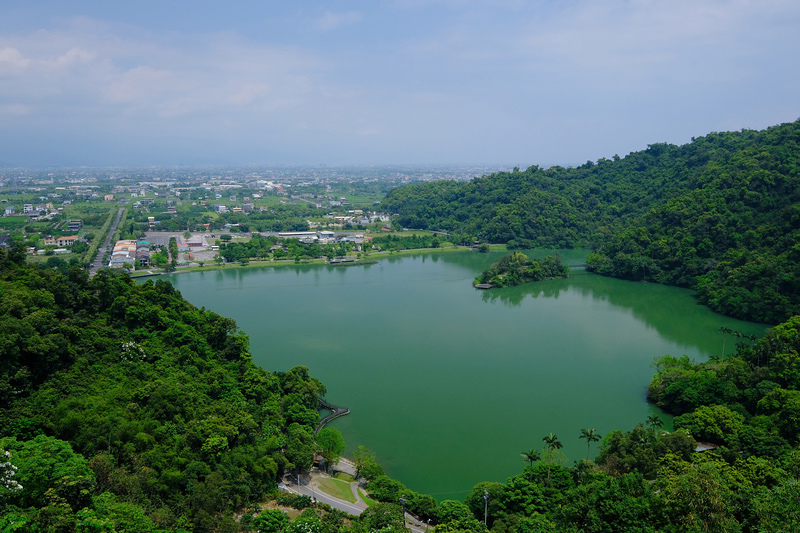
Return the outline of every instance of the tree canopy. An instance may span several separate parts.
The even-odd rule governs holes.
[[[309,466],[315,449],[312,433],[319,419],[317,405],[326,388],[301,366],[282,373],[269,373],[251,362],[247,336],[238,330],[234,321],[190,304],[166,280],[136,284],[126,275],[103,270],[90,280],[86,272],[74,266],[66,274],[24,263],[24,255],[0,252],[0,453],[8,451],[20,489],[0,494],[0,514],[19,516],[39,528],[51,523],[70,531],[86,520],[115,522],[122,506],[141,514],[143,530],[184,528],[205,531],[233,521],[233,511],[258,502],[273,488],[288,465]]]
[[[682,146],[657,143],[623,158],[603,159],[573,168],[533,166],[523,171],[501,172],[466,182],[442,181],[408,185],[389,192],[382,203],[382,209],[397,214],[397,222],[404,227],[449,231],[456,242],[462,234],[490,242],[507,243],[510,248],[554,247],[559,248],[584,247],[595,250],[589,261],[594,271],[609,276],[696,288],[702,301],[716,311],[740,318],[776,324],[800,312],[800,135],[799,121],[756,131],[712,133]]]

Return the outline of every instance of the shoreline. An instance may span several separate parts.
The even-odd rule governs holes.
[[[200,272],[208,270],[226,270],[235,269],[268,268],[311,265],[352,266],[366,266],[377,263],[380,258],[411,255],[422,253],[439,252],[452,253],[472,250],[467,246],[454,246],[445,248],[432,248],[412,249],[396,251],[386,251],[372,252],[360,259],[354,259],[352,263],[333,264],[324,259],[315,259],[296,261],[292,259],[288,260],[278,260],[250,261],[245,265],[238,263],[205,264],[203,265],[179,267],[175,271],[168,272],[161,270],[157,272],[153,269],[134,271],[129,272],[130,278],[143,278],[187,272]]]

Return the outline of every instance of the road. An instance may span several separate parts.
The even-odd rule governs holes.
[[[95,259],[92,264],[90,275],[92,278],[98,271],[98,270],[104,266],[103,262],[103,258],[107,249],[110,247],[110,241],[115,233],[122,216],[126,208],[120,208],[117,214],[115,221],[109,229],[104,245],[98,248]]]
[[[315,480],[320,477],[330,477],[326,474],[318,471],[314,471],[300,476],[299,480],[294,474],[289,474],[283,479],[289,492],[306,495],[317,501],[356,516],[360,515],[367,507],[358,492],[358,482],[352,482],[350,486],[357,501],[353,503],[336,498],[319,490],[316,486]],[[418,521],[406,512],[405,516],[406,526],[412,533],[427,533],[426,525]],[[337,465],[337,469],[347,472],[352,469],[353,471],[348,473],[354,474],[354,467],[349,461],[343,460]]]

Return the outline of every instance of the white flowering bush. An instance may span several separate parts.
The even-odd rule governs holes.
[[[4,451],[2,455],[2,462],[0,462],[0,487],[9,491],[17,491],[23,488],[21,484],[14,479],[17,469],[17,467],[11,463],[11,455],[9,451]]]
[[[121,361],[133,362],[134,361],[147,361],[147,355],[139,344],[131,341],[122,342],[121,349]]]

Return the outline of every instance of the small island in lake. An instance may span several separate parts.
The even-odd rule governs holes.
[[[547,256],[537,260],[530,260],[524,253],[516,252],[503,257],[474,279],[473,284],[476,288],[493,288],[514,286],[530,282],[568,277],[569,269],[566,265],[562,264],[558,256]]]

